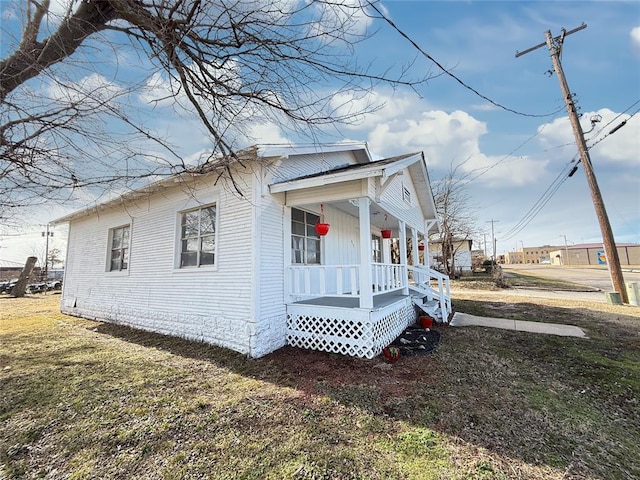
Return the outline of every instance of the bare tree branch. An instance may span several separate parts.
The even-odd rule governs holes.
[[[7,45],[8,56],[0,61],[0,193],[3,197],[0,218],[25,205],[52,200],[63,201],[85,187],[103,185],[113,189],[130,187],[137,180],[195,170],[181,157],[185,154],[161,133],[145,126],[144,110],[137,108],[141,94],[148,90],[152,78],[160,82],[164,90],[148,101],[159,105],[171,100],[176,108],[194,113],[211,140],[207,171],[215,164],[236,188],[228,162],[239,161],[234,152],[238,147],[231,131],[240,132],[253,120],[267,120],[313,136],[314,130],[324,125],[350,122],[378,106],[366,105],[363,110],[352,111],[331,106],[335,96],[348,91],[353,99],[364,98],[377,83],[411,87],[427,79],[410,80],[402,69],[394,75],[389,64],[376,71],[371,64],[363,68],[352,59],[357,46],[371,36],[370,23],[376,19],[368,11],[373,2],[346,0],[272,2],[268,0],[71,0],[67,11],[56,15],[49,0],[13,0],[14,12],[22,15],[24,28],[19,29],[16,22],[3,23],[3,38],[15,37],[12,45]],[[134,77],[129,67],[122,73],[109,58],[117,59],[121,52],[134,53],[140,60]]]
[[[434,182],[432,186],[436,208],[440,221],[440,229],[438,233],[431,236],[430,240],[434,240],[441,245],[441,253],[440,258],[444,271],[453,279],[456,275],[455,256],[463,241],[469,240],[475,235],[477,228],[475,223],[476,215],[469,195],[466,189],[467,185],[466,179],[469,174],[459,174],[459,170],[466,161],[456,165],[452,164],[444,177]]]

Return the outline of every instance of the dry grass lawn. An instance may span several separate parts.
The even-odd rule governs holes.
[[[627,306],[593,305],[510,297],[507,292],[478,291],[455,295],[454,308],[467,313],[572,324],[585,328],[589,339],[556,337],[474,327],[457,328],[439,327],[442,341],[434,355],[405,358],[394,364],[286,348],[260,359],[249,359],[228,350],[63,315],[57,311],[58,294],[17,299],[0,298],[0,478],[99,479],[238,479],[322,478],[333,479],[640,479],[640,309]]]

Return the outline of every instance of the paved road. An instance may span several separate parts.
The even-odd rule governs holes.
[[[526,274],[555,279],[559,279],[599,289],[605,292],[613,290],[609,272],[606,266],[600,267],[573,267],[546,265],[503,265],[504,271],[514,270],[521,271]],[[640,268],[623,268],[623,275],[625,283],[630,282],[640,282]]]

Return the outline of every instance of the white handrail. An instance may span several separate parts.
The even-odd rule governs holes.
[[[291,296],[307,296],[360,297],[359,274],[360,264],[351,265],[290,265],[289,268]],[[372,273],[372,288],[374,296],[402,289],[408,285],[408,274],[406,265],[393,264],[371,263]]]
[[[438,299],[439,306],[443,321],[448,321],[449,316],[452,311],[451,300],[451,295],[450,280],[448,276],[430,268],[421,266],[407,266],[408,270],[412,272],[417,289],[426,292],[428,300]],[[436,289],[432,284],[432,279],[438,284]]]
[[[437,299],[443,321],[447,321],[452,311],[451,302],[450,277],[428,267],[397,264],[372,263],[372,292],[374,296],[400,290],[408,286],[410,271],[416,284],[416,288],[424,293],[429,300]],[[317,297],[321,296],[360,298],[359,272],[360,264],[351,265],[293,265],[289,266],[290,284],[289,297]]]
[[[292,265],[289,268],[290,282],[291,288],[290,295],[299,296],[322,296],[355,297],[359,297],[358,273],[359,269],[359,265]]]

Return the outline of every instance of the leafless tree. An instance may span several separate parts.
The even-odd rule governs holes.
[[[16,0],[3,4],[2,37],[8,54],[0,63],[0,175],[1,219],[15,209],[52,199],[62,200],[86,187],[98,185],[113,188],[130,187],[130,180],[172,174],[194,167],[185,161],[184,152],[166,140],[166,134],[148,129],[148,113],[133,106],[140,95],[153,96],[152,105],[171,104],[196,115],[211,141],[211,151],[199,162],[227,167],[237,146],[229,130],[239,131],[250,120],[272,121],[298,131],[308,131],[325,124],[348,122],[376,106],[368,105],[358,111],[336,107],[332,99],[347,91],[352,99],[362,98],[376,83],[411,86],[427,78],[408,80],[402,65],[392,74],[388,64],[375,71],[371,66],[362,67],[354,61],[354,49],[371,35],[372,1],[364,0],[122,0]]]
[[[438,181],[434,181],[432,186],[436,208],[440,221],[440,232],[431,235],[430,240],[438,243],[441,247],[441,253],[440,258],[445,271],[451,277],[456,277],[455,255],[464,242],[472,238],[477,232],[475,220],[475,212],[467,188],[467,174],[459,173],[464,162],[456,165],[452,163],[446,175]]]

